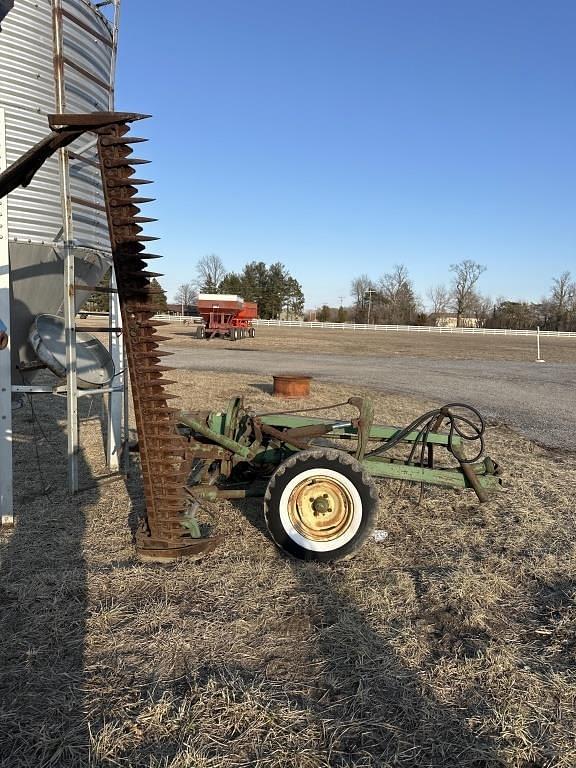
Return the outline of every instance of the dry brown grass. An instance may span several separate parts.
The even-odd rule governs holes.
[[[274,549],[263,528],[259,501],[212,505],[205,519],[227,535],[224,545],[200,563],[147,566],[134,560],[128,520],[141,505],[139,481],[103,483],[70,499],[63,490],[63,402],[34,401],[48,441],[39,435],[28,408],[16,413],[19,523],[15,530],[2,532],[0,596],[0,765],[12,768],[55,766],[128,766],[185,768],[339,768],[345,766],[572,768],[576,763],[576,662],[574,517],[576,474],[573,457],[542,449],[501,426],[488,427],[488,450],[505,468],[506,490],[481,508],[469,493],[428,489],[418,507],[418,488],[382,482],[379,525],[391,533],[384,544],[369,543],[351,562],[327,567],[287,560]],[[240,391],[255,407],[271,410],[280,405],[259,377],[214,375],[176,371],[184,408],[216,407]],[[82,483],[105,476],[98,420],[83,422]],[[412,399],[373,393],[378,420],[402,424],[428,406]],[[352,391],[313,383],[312,404],[343,401]],[[32,445],[35,429],[42,478]]]
[[[247,339],[239,343],[255,350],[284,351],[290,353],[341,354],[358,357],[368,355],[387,356],[404,355],[431,358],[496,360],[532,362],[536,359],[536,341],[534,337],[482,335],[466,335],[414,332],[347,331],[312,328],[257,327],[255,339]],[[576,338],[541,337],[541,354],[548,363],[576,363]],[[189,348],[209,343],[215,347],[230,346],[230,340],[214,339],[208,342],[194,338],[194,327],[172,324],[165,329],[175,338],[167,345]]]

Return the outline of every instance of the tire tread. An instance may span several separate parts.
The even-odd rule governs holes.
[[[270,536],[278,548],[286,553],[286,548],[275,537],[269,524],[268,513],[268,507],[278,480],[290,469],[296,467],[299,463],[311,460],[327,460],[335,462],[347,467],[359,475],[362,483],[368,491],[375,509],[378,502],[378,493],[374,481],[361,464],[350,454],[332,448],[326,449],[316,448],[295,453],[286,459],[276,470],[269,481],[264,497],[264,514]],[[346,554],[333,559],[344,560],[352,558],[374,531],[376,524],[376,515],[373,514],[367,524],[355,540],[354,549]]]

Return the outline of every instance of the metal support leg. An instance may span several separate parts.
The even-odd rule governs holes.
[[[123,395],[122,391],[111,391],[108,397],[107,459],[107,464],[111,470],[120,470],[120,456],[122,445],[122,427]],[[109,336],[109,346],[115,369],[114,390],[118,390],[124,387],[125,379],[124,371],[125,367],[123,338],[121,333],[111,330]],[[110,296],[109,316],[110,328],[120,328],[122,324],[118,294],[113,292]],[[116,276],[112,267],[110,282],[110,287],[116,290]]]
[[[0,351],[0,517],[1,525],[13,525],[13,470],[12,437],[11,382],[10,306],[10,269],[8,235],[7,198],[2,198],[0,202],[0,319],[5,327],[8,338],[8,345]],[[4,110],[0,107],[0,172],[5,170],[7,163],[5,133],[5,119]]]
[[[123,445],[124,449],[122,470],[127,477],[129,475],[130,465],[130,459],[129,446],[130,442],[129,421],[129,402],[130,386],[129,369],[126,365],[124,376],[123,405],[124,409],[123,416]]]
[[[64,248],[65,259],[64,268],[65,293],[64,298],[64,306],[66,345],[67,391],[67,458],[69,490],[73,493],[77,492],[79,487],[78,470],[79,425],[78,418],[77,377],[76,338],[74,285],[75,281],[75,264],[74,249],[70,243],[66,242]]]

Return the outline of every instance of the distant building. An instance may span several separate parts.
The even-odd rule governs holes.
[[[434,313],[430,316],[433,321],[435,326],[438,327],[454,328],[458,327],[458,317],[456,313],[444,312],[446,313]],[[475,328],[479,326],[477,317],[461,317],[459,325],[460,327],[469,328]]]

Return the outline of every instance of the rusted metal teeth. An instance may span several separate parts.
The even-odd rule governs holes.
[[[148,223],[155,222],[158,220],[156,218],[146,217],[134,215],[128,215],[120,217],[115,217],[113,222],[116,227],[121,227],[133,224]]]
[[[142,197],[132,196],[127,196],[126,198],[115,196],[117,197],[110,198],[108,202],[109,206],[113,208],[120,207],[132,204],[135,205],[142,205],[150,202],[154,202],[155,198]]]
[[[128,242],[116,241],[116,256],[119,258],[129,257],[140,254],[140,252],[145,250],[147,246],[143,243],[135,242]],[[141,258],[143,257],[139,256],[137,257]]]
[[[101,140],[102,145],[105,147],[120,145],[126,145],[144,142],[148,142],[148,138],[134,137],[121,137],[103,136]]]
[[[173,366],[156,365],[152,366],[140,366],[138,371],[142,374],[146,374],[160,372],[164,372],[168,371],[177,370]]]
[[[116,159],[105,159],[105,166],[108,168],[130,168],[130,166],[148,164],[152,161],[144,159],[132,158],[129,154],[124,157]]]
[[[129,188],[147,184],[153,183],[151,180],[139,179],[131,177],[127,178],[115,177],[111,177],[107,185],[112,189],[123,187]]]
[[[165,351],[157,350],[153,350],[149,351],[137,351],[133,352],[138,359],[147,360],[151,360],[155,358],[159,359],[162,357],[170,356],[174,353]]]
[[[137,234],[131,235],[120,233],[119,236],[121,239],[120,241],[125,243],[136,242],[142,242],[155,241],[161,239],[156,236],[148,236]]]
[[[118,206],[119,210],[114,210],[112,217],[112,222],[114,226],[118,226],[117,222],[121,221],[128,217],[134,216],[138,216],[141,210],[139,206],[132,204],[131,200],[128,198],[123,206]]]

